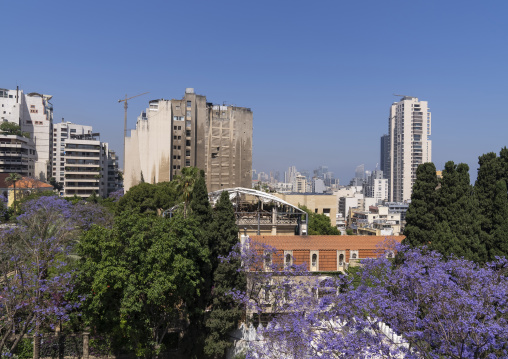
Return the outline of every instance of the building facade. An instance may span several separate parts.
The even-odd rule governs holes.
[[[387,179],[389,178],[390,170],[390,136],[386,134],[381,137],[380,142],[380,168],[382,172],[383,170],[383,178]]]
[[[80,125],[69,122],[63,122],[54,125],[53,134],[53,141],[54,145],[53,150],[54,151],[52,173],[57,182],[63,183],[63,188],[60,194],[65,197],[72,197],[75,195],[82,198],[87,198],[93,193],[103,197],[108,196],[109,162],[109,147],[107,143],[101,142],[99,133],[94,133],[91,126]]]
[[[35,145],[31,139],[23,136],[13,135],[4,135],[0,134],[0,173],[19,173],[21,176],[34,177],[35,171]]]
[[[429,110],[427,101],[419,101],[417,97],[404,96],[400,101],[393,104],[390,109],[389,125],[390,147],[390,166],[389,197],[391,202],[402,202],[410,199],[412,191],[412,187],[416,178],[416,170],[419,165],[423,163],[433,161],[431,156],[432,150],[430,137],[431,133],[431,114]]]
[[[33,176],[43,181],[47,181],[50,176],[51,168],[52,144],[53,106],[49,101],[53,96],[35,93],[24,94],[23,90],[15,89],[17,90],[0,89],[0,120],[5,121],[12,122],[20,126],[22,132],[27,132],[35,147]]]
[[[208,102],[205,96],[195,94],[194,89],[188,88],[181,100],[150,100],[149,107],[138,118],[136,127],[126,139],[126,158],[124,178],[125,191],[141,182],[141,173],[145,182],[156,183],[170,180],[180,173],[184,167],[195,167],[204,170],[209,191],[237,187],[250,187],[252,172],[252,126],[253,114],[249,108],[216,105]]]

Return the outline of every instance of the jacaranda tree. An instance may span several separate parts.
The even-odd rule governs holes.
[[[77,233],[74,219],[71,213],[71,206],[67,201],[53,197],[43,197],[25,203],[24,213],[17,218],[18,226],[3,231],[0,236],[0,348],[2,353],[13,353],[24,334],[33,333],[35,341],[34,357],[38,359],[39,353],[40,333],[45,329],[53,328],[58,323],[64,323],[68,320],[70,312],[80,304],[69,300],[74,284],[74,271],[65,261],[71,245]]]
[[[257,318],[264,313],[266,325],[259,330],[262,339],[250,342],[246,358],[458,358],[504,358],[508,356],[508,262],[504,258],[482,266],[471,261],[453,258],[445,261],[441,254],[421,248],[398,247],[405,260],[397,266],[383,253],[376,259],[365,259],[358,274],[359,280],[355,286],[351,275],[329,276],[312,274],[293,266],[283,266],[284,262],[275,260],[266,248],[260,249],[250,244],[250,250],[243,252],[242,260],[249,279],[248,290],[235,292],[237,299],[249,308],[249,314]]]

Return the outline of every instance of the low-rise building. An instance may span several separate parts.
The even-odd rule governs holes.
[[[323,214],[331,218],[331,225],[335,225],[334,220],[336,219],[337,211],[337,197],[332,194],[299,193],[292,193],[286,194],[278,193],[274,193],[274,195],[291,204],[298,207],[303,206],[307,207],[311,212],[319,214]]]
[[[303,236],[254,236],[252,235],[247,238],[252,242],[268,246],[275,248],[277,255],[272,259],[275,261],[279,260],[281,265],[304,265],[307,270],[313,272],[327,272],[344,271],[350,266],[355,266],[359,264],[362,259],[371,258],[375,258],[387,250],[393,256],[396,244],[400,243],[406,237],[402,236],[326,236],[319,235]],[[242,241],[245,242],[247,237],[242,236]]]

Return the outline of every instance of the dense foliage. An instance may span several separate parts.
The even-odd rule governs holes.
[[[72,302],[69,298],[75,284],[74,270],[67,260],[73,242],[78,238],[79,227],[71,205],[65,200],[53,197],[42,197],[25,203],[24,213],[17,218],[17,226],[2,230],[0,234],[0,278],[0,349],[2,354],[14,352],[24,334],[34,333],[36,341],[34,357],[38,357],[39,341],[39,334],[48,329],[53,329],[59,323],[67,321],[72,310],[80,305],[79,299]]]
[[[503,148],[499,157],[494,153],[489,153],[479,157],[478,177],[474,187],[470,185],[469,167],[462,163],[457,165],[450,161],[446,163],[440,179],[437,178],[435,167],[431,162],[419,165],[409,208],[406,216],[405,243],[411,246],[425,245],[447,256],[455,255],[481,263],[495,260],[497,256],[508,256],[508,196],[506,186],[508,175],[508,149]]]
[[[270,318],[258,328],[255,340],[249,342],[247,358],[471,358],[499,358],[508,356],[508,263],[505,258],[482,266],[463,259],[443,260],[443,255],[427,249],[399,247],[404,262],[395,266],[383,252],[377,259],[364,260],[355,286],[353,276],[315,276],[300,267],[291,266],[283,268],[273,262],[269,270],[264,270],[267,248],[260,249],[254,242],[243,245],[242,259],[248,278],[248,291],[236,291],[237,300],[247,306],[255,318],[259,318],[270,308]]]

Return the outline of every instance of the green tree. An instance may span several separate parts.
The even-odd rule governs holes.
[[[17,198],[16,183],[23,178],[20,175],[16,173],[10,173],[8,177],[4,181],[8,184],[12,184],[14,189],[14,212],[16,212]]]
[[[487,260],[485,245],[482,241],[482,234],[480,220],[478,210],[478,203],[472,187],[470,183],[469,170],[468,165],[463,163],[456,165],[451,160],[445,164],[445,168],[442,173],[441,187],[438,191],[437,213],[436,217],[441,226],[437,227],[437,232],[438,238],[431,243],[430,248],[438,250],[445,256],[454,255],[478,262],[483,262]]]
[[[201,296],[203,283],[202,268],[209,266],[209,250],[202,246],[199,240],[198,224],[192,219],[184,219],[180,216],[176,216],[170,220],[164,218],[127,211],[117,216],[114,227],[110,230],[96,226],[86,233],[79,246],[79,252],[82,257],[80,273],[81,292],[88,294],[84,308],[86,322],[99,333],[111,335],[114,347],[129,347],[137,356],[154,357],[164,350],[164,340],[169,328],[179,326],[179,318],[185,317],[185,310],[191,310],[194,298]]]
[[[206,355],[215,358],[224,358],[227,349],[232,345],[229,339],[229,333],[236,328],[243,312],[229,293],[234,289],[243,290],[245,286],[245,276],[238,271],[241,264],[238,259],[220,260],[228,256],[238,242],[238,228],[236,224],[234,209],[227,191],[223,191],[214,209],[213,221],[209,227],[211,260],[213,275],[213,288],[211,302],[211,309],[209,317],[206,321],[207,335],[204,351]]]
[[[190,202],[194,187],[195,184],[199,176],[199,170],[195,167],[186,167],[182,169],[182,170],[180,175],[176,177],[177,185],[177,192],[181,193],[182,199],[184,203],[184,217],[188,216],[187,215],[187,208]]]
[[[198,177],[195,182],[193,188],[192,197],[190,201],[190,207],[192,214],[201,225],[208,232],[207,228],[212,221],[212,210],[209,201],[208,197],[208,193],[204,176],[204,171],[200,170],[198,174]]]
[[[162,210],[166,210],[179,203],[179,197],[176,191],[176,184],[175,180],[170,182],[160,182],[155,185],[155,189],[154,198],[156,207]]]
[[[496,182],[495,194],[493,200],[493,206],[492,231],[488,234],[487,247],[489,257],[488,260],[495,260],[495,256],[503,256],[508,257],[508,196],[506,183],[503,179]]]
[[[127,210],[133,210],[139,213],[147,213],[156,214],[157,210],[157,203],[155,199],[156,186],[151,184],[145,183],[141,183],[137,185],[132,187],[125,195],[121,197],[116,208],[118,214],[119,214]]]
[[[329,217],[323,214],[319,214],[313,213],[305,206],[300,206],[301,209],[308,213],[308,235],[341,235],[340,231],[335,227],[331,225],[331,222]]]
[[[438,181],[434,164],[429,162],[419,165],[416,172],[416,180],[414,184],[411,199],[411,203],[406,214],[406,224],[404,234],[406,237],[403,243],[413,247],[424,245],[434,242],[435,238],[437,221],[436,214]]]

